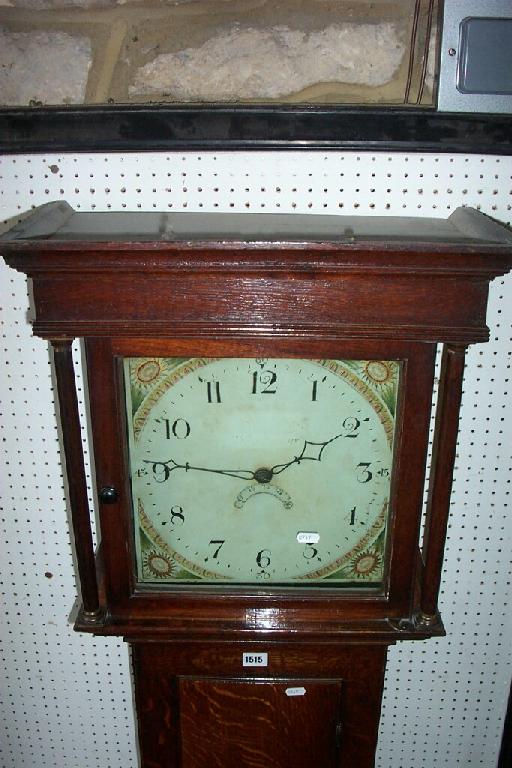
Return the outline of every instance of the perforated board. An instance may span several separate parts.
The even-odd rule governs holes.
[[[2,370],[0,397],[1,460],[0,559],[1,609],[0,768],[134,768],[137,764],[128,651],[120,640],[77,635],[71,629],[76,583],[60,459],[59,433],[54,410],[52,374],[46,342],[32,338],[27,316],[30,304],[24,277],[1,264]],[[495,767],[512,667],[510,596],[510,511],[512,414],[509,405],[512,315],[512,281],[508,278],[493,283],[489,309],[491,343],[470,348],[466,372],[459,446],[441,606],[448,633],[444,639],[402,644],[390,649],[377,761],[378,768]],[[13,221],[32,206],[62,198],[81,210],[261,211],[444,216],[459,205],[471,205],[510,224],[512,204],[512,158],[358,153],[266,153],[13,156],[0,158],[0,219]],[[80,369],[80,349],[74,351]]]

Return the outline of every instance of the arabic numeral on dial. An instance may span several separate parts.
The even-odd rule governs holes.
[[[355,505],[350,511],[350,525],[354,525],[356,516],[357,507]]]
[[[212,554],[213,559],[218,559],[218,556],[221,549],[225,542],[225,540],[210,540],[209,545],[212,546],[212,544],[215,548],[213,555]]]
[[[310,544],[306,544],[303,552],[303,556],[306,560],[310,560],[314,558],[318,555],[318,549]]]
[[[172,435],[178,439],[185,439],[190,435],[191,429],[190,424],[185,419],[181,418],[175,419],[172,423],[170,419],[164,418],[166,439],[171,439]]]
[[[221,403],[220,383],[217,381],[206,381],[207,389],[207,399],[208,403]]]
[[[170,513],[171,517],[170,521],[172,525],[183,525],[185,520],[183,507],[177,505],[171,506]]]
[[[259,567],[263,569],[267,568],[270,564],[271,560],[270,559],[271,551],[267,549],[263,549],[258,552],[256,558],[256,562]]]
[[[367,483],[372,479],[373,473],[369,469],[371,462],[360,462],[357,466],[358,472],[357,477],[357,481],[362,484]]]
[[[165,462],[156,462],[146,462],[148,463],[152,463],[152,468],[153,476],[156,482],[161,483],[165,482],[169,479],[171,470]]]
[[[354,438],[358,437],[359,432],[358,431],[360,427],[361,423],[356,417],[348,417],[343,421],[342,426],[346,431],[345,438]]]
[[[317,401],[318,391],[318,387],[319,383],[321,384],[325,382],[328,376],[324,376],[321,380],[315,379],[311,380],[312,386],[311,395],[311,399],[312,403]]]
[[[253,381],[252,394],[276,394],[276,389],[274,386],[277,380],[277,375],[275,372],[268,370],[256,371],[252,374]]]
[[[256,574],[258,578],[264,580],[268,580],[271,578],[271,574],[263,569],[261,569],[261,570],[256,573],[258,574]]]

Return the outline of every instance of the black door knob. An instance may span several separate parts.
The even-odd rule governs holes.
[[[118,498],[118,494],[116,489],[112,486],[104,486],[99,492],[99,497],[100,501],[106,504],[112,504],[116,502]]]

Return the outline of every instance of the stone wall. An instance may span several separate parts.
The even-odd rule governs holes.
[[[0,0],[0,105],[193,102],[364,103],[398,104],[431,103],[437,23],[437,4],[432,0],[357,1],[327,0],[115,0]]]

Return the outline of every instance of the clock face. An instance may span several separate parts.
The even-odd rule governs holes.
[[[382,586],[385,571],[396,408],[400,379],[400,363],[393,361],[209,358],[128,358],[124,360],[128,437],[137,575],[139,583],[213,583],[355,587]]]

